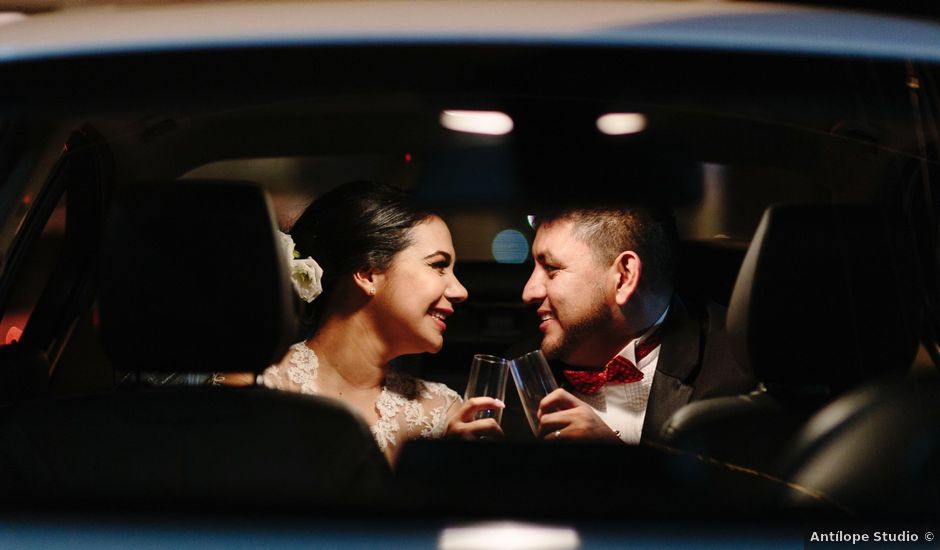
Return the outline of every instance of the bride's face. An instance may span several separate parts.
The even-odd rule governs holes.
[[[447,326],[447,319],[453,312],[453,304],[465,300],[469,294],[454,274],[455,254],[450,232],[441,218],[434,217],[414,227],[411,234],[413,244],[395,255],[388,270],[376,279],[377,290],[374,304],[381,317],[379,322],[391,345],[399,354],[439,351],[443,344],[443,334]]]

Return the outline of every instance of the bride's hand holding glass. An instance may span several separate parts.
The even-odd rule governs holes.
[[[446,434],[448,437],[472,440],[498,438],[504,436],[499,424],[504,406],[503,402],[508,375],[507,361],[500,357],[482,354],[477,354],[473,358],[467,387],[464,396],[464,403],[449,418]]]
[[[502,410],[505,406],[502,401],[491,397],[475,397],[466,401],[450,416],[445,434],[447,438],[470,440],[490,439],[503,438],[503,432],[495,417],[485,417],[477,419],[478,414],[493,410]]]

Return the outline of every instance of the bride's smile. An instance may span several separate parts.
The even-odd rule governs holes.
[[[441,218],[433,216],[411,229],[411,244],[394,257],[388,270],[375,275],[376,294],[374,298],[375,316],[382,319],[378,324],[394,355],[439,351],[443,344],[443,333],[447,328],[446,320],[453,312],[453,304],[464,301],[468,295],[467,291],[456,277],[454,271],[455,254],[449,230]]]

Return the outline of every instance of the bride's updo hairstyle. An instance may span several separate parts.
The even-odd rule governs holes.
[[[339,186],[313,201],[299,217],[290,232],[301,257],[312,256],[323,269],[322,294],[306,306],[304,326],[307,338],[320,326],[322,313],[329,303],[337,282],[360,270],[371,268],[380,271],[388,269],[394,256],[412,244],[411,230],[434,215],[417,209],[401,189],[382,183],[367,181],[353,181]]]

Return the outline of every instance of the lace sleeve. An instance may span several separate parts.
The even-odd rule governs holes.
[[[463,400],[456,392],[443,383],[423,381],[419,381],[422,388],[421,394],[425,402],[425,409],[429,412],[430,420],[430,427],[422,432],[420,436],[428,438],[438,438],[443,436],[447,426],[449,415],[461,405]]]
[[[318,394],[317,382],[318,360],[314,352],[303,342],[292,345],[289,352],[281,362],[266,369],[261,378],[264,385],[268,388],[307,394]]]

